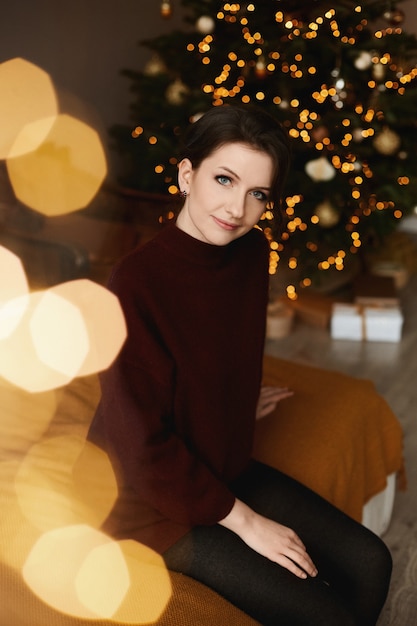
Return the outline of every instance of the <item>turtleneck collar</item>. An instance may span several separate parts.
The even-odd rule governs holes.
[[[245,235],[224,246],[219,246],[198,240],[179,228],[175,223],[169,223],[158,235],[156,239],[160,245],[174,253],[178,256],[197,264],[208,266],[219,266],[226,262],[229,258],[236,246],[240,246],[243,242],[249,236],[251,231]]]

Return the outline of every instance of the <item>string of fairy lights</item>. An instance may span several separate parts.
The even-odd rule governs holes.
[[[342,118],[343,134],[339,143],[345,150],[338,155],[329,131],[316,123],[320,120],[320,106],[330,102],[336,111],[343,112],[347,95],[345,80],[339,67],[335,67],[331,75],[332,84],[323,84],[311,93],[312,106],[308,108],[296,96],[287,101],[284,95],[267,93],[259,80],[259,89],[254,93],[246,89],[249,69],[260,79],[282,72],[295,81],[317,75],[318,67],[310,61],[306,62],[302,52],[298,52],[289,61],[278,47],[272,50],[262,33],[251,25],[251,17],[256,11],[256,2],[250,2],[242,7],[240,3],[224,3],[215,16],[201,16],[195,26],[202,36],[197,43],[189,42],[186,48],[189,53],[198,52],[201,64],[208,67],[212,62],[212,50],[215,43],[215,21],[240,25],[243,42],[249,51],[245,58],[239,50],[229,51],[221,68],[217,69],[212,80],[201,85],[202,91],[211,97],[213,106],[219,106],[234,97],[246,104],[253,100],[261,102],[269,97],[276,106],[296,114],[294,123],[287,130],[293,139],[314,147],[318,156],[305,166],[315,180],[329,180],[338,173],[348,177],[351,189],[351,195],[356,207],[345,226],[350,236],[349,250],[340,249],[317,262],[318,269],[325,270],[333,267],[339,271],[344,269],[347,252],[354,255],[361,247],[360,223],[374,211],[390,210],[396,219],[401,219],[403,212],[392,199],[378,199],[374,194],[364,195],[361,187],[375,175],[367,162],[359,160],[354,151],[355,142],[372,138],[380,154],[393,154],[398,148],[399,136],[387,126],[375,137],[374,121],[384,122],[384,113],[378,108],[376,96],[367,106],[357,101],[353,109],[360,120],[360,125],[352,125],[352,115]],[[345,46],[354,47],[362,31],[369,26],[359,3],[354,9],[357,24],[346,33],[339,24],[337,8],[329,8],[310,22],[306,23],[280,10],[275,11],[275,22],[285,29],[287,42],[293,42],[300,38],[311,41],[318,37],[323,28]],[[417,77],[417,67],[406,69],[397,63],[390,52],[363,51],[356,57],[355,65],[358,70],[372,68],[372,76],[366,84],[371,93],[386,90],[402,96]],[[309,225],[298,210],[305,199],[300,193],[285,198],[285,210],[288,219],[279,241],[275,241],[272,229],[267,224],[263,229],[271,242],[270,273],[275,274],[285,244],[296,231],[308,231]],[[404,15],[401,11],[388,6],[384,16],[390,24],[385,28],[379,28],[373,33],[376,40],[382,41],[387,37],[401,34]],[[320,209],[324,216],[330,209],[323,203],[309,219],[311,224],[321,224]],[[161,15],[165,18],[171,17],[173,9],[171,0],[162,0]],[[410,183],[408,175],[400,175],[397,184],[404,187]],[[269,207],[262,218],[268,222],[273,219],[273,207]],[[290,269],[297,268],[298,260],[294,255],[287,260]],[[305,246],[312,252],[317,252],[319,246],[311,240]],[[288,296],[296,298],[296,289],[291,284],[287,289]],[[138,126],[132,134],[136,137],[143,132],[143,128]],[[304,277],[301,286],[308,286],[312,280]],[[176,90],[188,89],[177,80]],[[169,193],[178,193],[173,183],[169,188]],[[148,143],[157,142],[157,137],[151,136]],[[165,170],[161,164],[160,174]]]

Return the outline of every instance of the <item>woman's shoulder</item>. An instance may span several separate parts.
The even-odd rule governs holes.
[[[144,243],[140,243],[132,250],[116,262],[111,273],[108,284],[109,288],[114,291],[125,285],[130,288],[133,285],[138,286],[143,279],[150,276],[158,265],[162,263],[161,253],[159,240],[160,238],[160,232],[151,239]]]

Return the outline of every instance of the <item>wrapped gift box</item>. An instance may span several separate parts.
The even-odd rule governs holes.
[[[363,331],[364,321],[361,312],[361,307],[350,304],[343,304],[335,303],[332,308],[331,324],[330,325],[332,338],[337,339],[341,339],[362,340],[363,336]]]
[[[393,261],[381,261],[375,262],[372,266],[372,273],[373,275],[391,278],[394,282],[396,289],[401,289],[405,287],[408,282],[410,277],[410,273],[405,266],[400,263]]]
[[[403,316],[398,306],[364,306],[353,304],[345,304],[337,303],[333,305],[331,321],[331,335],[333,339],[342,339],[376,341],[399,342],[401,338],[403,322]]]
[[[332,311],[332,306],[335,301],[334,298],[318,293],[311,292],[307,293],[300,293],[296,300],[287,300],[288,304],[293,310],[297,318],[303,322],[309,325],[321,328],[328,328]]]
[[[268,305],[267,314],[267,322],[266,333],[268,339],[278,339],[287,336],[291,331],[294,314],[293,310],[281,300],[276,300]]]
[[[366,307],[364,310],[366,339],[370,341],[380,341],[399,342],[401,338],[403,321],[403,317],[399,307]]]
[[[399,307],[399,297],[395,282],[392,276],[386,276],[367,274],[357,277],[354,283],[354,300],[356,304],[365,306],[388,307]]]

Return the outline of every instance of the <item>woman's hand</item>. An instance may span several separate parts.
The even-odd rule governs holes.
[[[284,399],[292,396],[294,392],[285,387],[261,387],[256,414],[256,420],[263,418],[274,410],[278,402]]]
[[[296,533],[289,528],[258,514],[237,498],[231,511],[219,524],[235,532],[250,548],[287,569],[300,578],[306,579],[308,575],[313,577],[317,575],[317,569],[307,552],[303,543]]]

